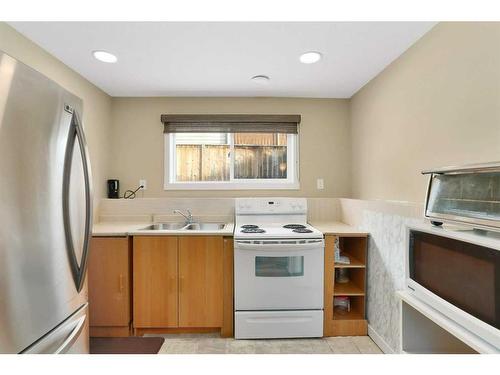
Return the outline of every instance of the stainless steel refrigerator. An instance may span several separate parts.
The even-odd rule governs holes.
[[[89,353],[88,320],[88,297],[85,279],[88,249],[92,224],[92,188],[90,168],[85,138],[81,122],[82,101],[46,77],[8,55],[0,51],[0,353]]]

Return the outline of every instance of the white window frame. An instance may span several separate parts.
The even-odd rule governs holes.
[[[179,182],[175,181],[176,173],[176,162],[175,143],[175,133],[164,133],[164,190],[257,190],[261,189],[270,190],[300,190],[299,175],[299,134],[287,134],[287,179],[234,179],[234,137],[230,137],[230,181],[225,181]]]

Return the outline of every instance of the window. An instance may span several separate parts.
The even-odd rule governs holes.
[[[297,134],[271,133],[203,133],[165,133],[165,157],[166,175],[165,189],[298,189],[297,162]]]
[[[207,189],[298,189],[298,125],[300,121],[300,115],[162,115],[161,120],[164,125],[165,149],[165,189]]]

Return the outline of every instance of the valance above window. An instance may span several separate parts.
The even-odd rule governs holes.
[[[161,121],[164,125],[164,133],[271,133],[294,134],[298,134],[298,125],[301,120],[301,115],[222,115],[218,114],[208,115],[174,115],[162,114]]]

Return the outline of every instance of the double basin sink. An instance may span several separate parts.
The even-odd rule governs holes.
[[[141,229],[141,230],[166,231],[164,230],[179,231],[212,231],[223,230],[227,224],[221,223],[206,222],[182,223],[172,222],[170,223],[159,223],[153,224]]]

